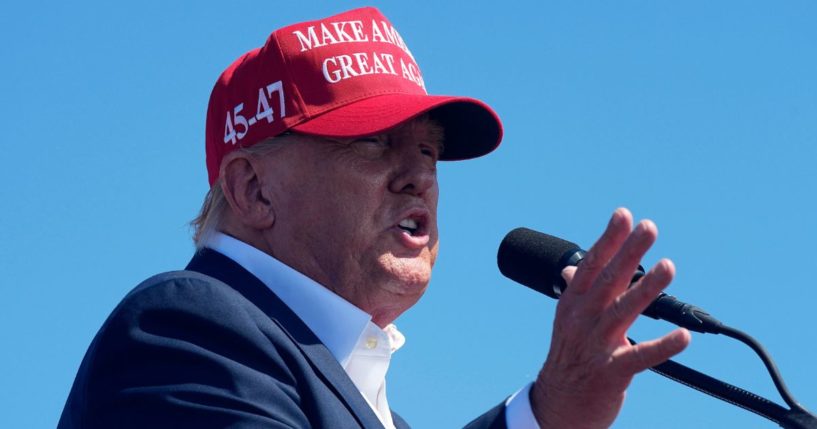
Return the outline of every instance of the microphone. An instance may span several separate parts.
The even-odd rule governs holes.
[[[510,279],[557,300],[568,286],[560,274],[565,267],[578,265],[587,253],[574,243],[563,239],[526,228],[520,227],[509,232],[501,242],[497,256],[497,262],[501,273]],[[672,296],[662,292],[642,313],[654,319],[664,320],[696,332],[717,334],[721,332],[722,323],[700,308],[683,302]],[[640,265],[631,280],[631,285],[646,274]]]

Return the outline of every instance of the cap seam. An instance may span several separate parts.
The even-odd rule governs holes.
[[[299,90],[298,85],[296,85],[293,77],[290,72],[290,64],[287,57],[283,54],[283,50],[280,45],[278,38],[278,30],[272,33],[271,38],[275,45],[277,56],[278,54],[284,67],[284,73],[289,84],[295,93],[295,102],[299,105],[299,109],[302,117],[301,120],[295,123],[300,123],[310,116],[309,107],[303,102],[303,98]],[[286,127],[290,128],[291,126]]]

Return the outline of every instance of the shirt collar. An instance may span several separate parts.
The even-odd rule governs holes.
[[[222,233],[214,233],[203,245],[222,254],[233,260],[260,280],[276,294],[316,335],[343,367],[346,367],[350,357],[363,333],[371,322],[371,316],[317,282],[256,248],[239,240]]]

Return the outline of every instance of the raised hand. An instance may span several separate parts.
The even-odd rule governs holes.
[[[660,338],[633,346],[627,341],[626,332],[636,318],[671,281],[674,275],[674,266],[670,260],[662,259],[643,277],[630,288],[630,282],[640,260],[657,238],[657,228],[650,220],[641,221],[634,229],[631,212],[621,207],[615,211],[604,233],[588,252],[578,268],[569,266],[561,273],[569,286],[560,298],[555,317],[550,350],[546,361],[533,386],[530,396],[534,414],[542,428],[605,428],[611,426],[623,403],[626,389],[635,374],[660,363],[680,352],[689,344],[691,337],[686,329],[678,329]]]

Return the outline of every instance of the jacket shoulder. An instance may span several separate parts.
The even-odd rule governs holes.
[[[224,427],[248,422],[273,427],[306,427],[309,422],[297,405],[300,399],[296,387],[306,364],[282,327],[238,291],[218,279],[194,271],[174,271],[156,275],[144,281],[127,294],[110,315],[94,339],[82,363],[60,422],[60,427]]]

